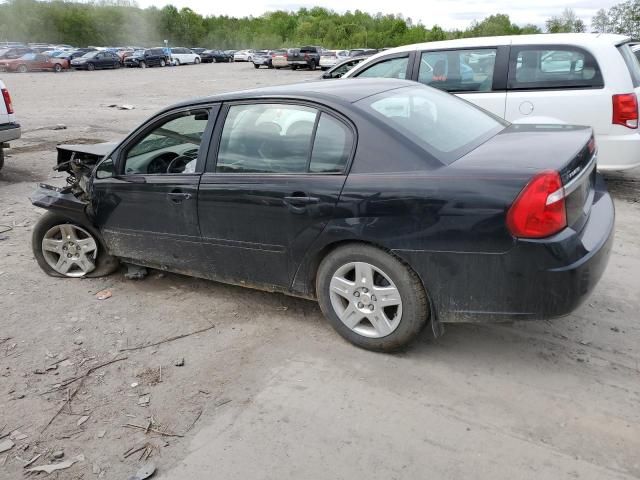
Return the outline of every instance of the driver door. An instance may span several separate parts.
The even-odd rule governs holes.
[[[197,212],[197,198],[198,186],[205,160],[213,123],[218,110],[218,105],[193,107],[170,112],[154,119],[131,136],[97,169],[92,188],[92,203],[97,224],[111,254],[140,265],[188,273],[201,267],[200,256],[201,243]],[[113,162],[113,174],[104,174],[109,168],[109,162]]]

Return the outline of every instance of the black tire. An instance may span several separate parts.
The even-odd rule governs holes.
[[[54,67],[54,72],[58,73],[62,71],[62,66],[59,64],[55,64]]]
[[[87,70],[90,71],[94,71],[95,69],[95,65],[92,63],[88,63],[87,66]]]
[[[218,63],[218,60],[214,57],[213,59],[212,57],[212,62],[210,63]]]
[[[161,59],[160,62],[160,67],[165,67],[166,65],[166,61],[163,59]]]
[[[369,350],[383,352],[392,352],[406,347],[411,341],[415,339],[428,322],[429,316],[429,305],[426,293],[422,284],[416,273],[396,257],[379,248],[365,244],[354,243],[342,246],[330,252],[321,262],[317,272],[316,281],[316,290],[319,304],[322,311],[333,327],[342,337],[357,346]],[[329,290],[332,277],[339,268],[351,262],[366,262],[383,271],[392,281],[399,291],[402,303],[402,314],[399,324],[390,334],[380,338],[370,338],[353,331],[340,320],[332,305]]]
[[[120,62],[118,61],[113,64],[113,68],[115,69],[119,69],[121,66]]]
[[[259,69],[260,66],[258,64],[254,64],[254,68],[257,69]]]
[[[0,147],[0,169],[1,171],[4,165],[5,161],[5,159],[4,148]]]
[[[297,70],[298,66],[296,65],[291,65],[291,69],[293,70]]]
[[[139,63],[139,67],[145,69],[143,68],[147,68],[147,65],[145,61],[140,61]]]
[[[196,65],[201,63],[201,62],[200,58],[198,58],[196,57],[194,61],[194,65],[195,63]]]
[[[26,73],[28,71],[28,67],[27,66],[23,64],[18,66],[17,71],[19,73]]]
[[[179,66],[181,65],[181,61],[179,59],[175,59],[174,64],[176,65],[174,66]]]
[[[312,59],[309,65],[310,70],[311,70],[315,71],[317,66],[316,61]]]
[[[53,212],[46,212],[39,220],[34,227],[32,235],[32,250],[36,260],[41,269],[50,276],[56,277],[69,278],[57,272],[48,264],[43,255],[42,250],[42,241],[47,231],[56,225],[67,224],[78,225],[91,233],[98,245],[98,254],[95,263],[95,269],[86,275],[85,278],[95,278],[109,275],[118,269],[119,265],[119,259],[108,254],[100,236],[94,227],[89,225],[74,221]]]

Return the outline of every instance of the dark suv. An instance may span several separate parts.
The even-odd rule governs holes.
[[[159,66],[163,67],[167,65],[169,61],[169,57],[165,52],[163,48],[153,48],[149,49],[136,51],[130,56],[126,58],[124,63],[126,67],[138,67],[143,68],[155,66]]]
[[[324,50],[322,47],[316,46],[307,46],[297,49],[289,49],[287,56],[287,62],[293,71],[299,68],[308,68],[312,70],[315,70],[319,64],[321,55]]]

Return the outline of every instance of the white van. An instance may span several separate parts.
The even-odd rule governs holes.
[[[171,59],[174,65],[197,64],[201,63],[201,57],[190,49],[182,47],[175,47],[171,49]]]
[[[8,141],[19,139],[21,135],[21,128],[16,120],[10,95],[4,83],[0,79],[0,170],[4,165],[4,149],[9,147]]]
[[[411,79],[455,94],[511,122],[518,123],[561,123],[593,126],[598,147],[598,164],[600,170],[622,170],[640,166],[640,132],[638,128],[638,95],[640,91],[640,63],[630,48],[636,44],[628,37],[610,34],[543,34],[533,35],[473,38],[417,44],[390,49],[373,56],[342,77],[390,77]],[[460,119],[462,127],[465,119]]]

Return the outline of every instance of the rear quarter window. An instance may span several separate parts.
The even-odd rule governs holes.
[[[511,50],[509,66],[508,89],[515,90],[557,89],[574,88],[600,88],[604,87],[603,77],[599,66],[593,55],[583,49],[578,47],[558,45],[546,45],[542,46],[513,46]]]

